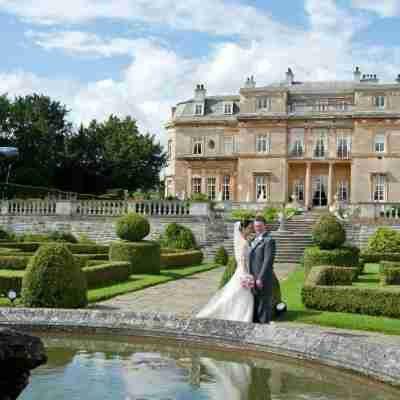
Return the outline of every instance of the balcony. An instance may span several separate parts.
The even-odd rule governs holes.
[[[304,147],[297,147],[299,148],[294,148],[290,150],[289,149],[288,156],[291,158],[304,158],[305,152]]]
[[[351,159],[351,149],[347,147],[338,147],[337,150],[336,155],[337,159],[343,160],[347,160]]]
[[[337,104],[317,103],[293,103],[289,105],[289,114],[307,114],[334,113],[351,112],[353,108],[352,104],[341,103]]]

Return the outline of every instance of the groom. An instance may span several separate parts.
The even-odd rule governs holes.
[[[256,236],[251,245],[250,256],[250,273],[254,276],[255,282],[255,286],[252,290],[255,299],[254,308],[254,313],[253,322],[258,323],[270,323],[272,316],[273,266],[275,254],[275,241],[268,233],[266,229],[266,222],[263,216],[256,216],[254,224],[254,228]]]

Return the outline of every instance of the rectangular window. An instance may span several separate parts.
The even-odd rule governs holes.
[[[292,129],[289,131],[288,144],[288,152],[290,157],[292,157],[299,158],[304,156],[305,149],[304,144],[304,129],[300,128],[298,129]]]
[[[199,155],[203,154],[203,139],[201,138],[197,138],[193,139],[193,154],[195,155]]]
[[[192,179],[192,193],[201,193],[201,191],[202,179],[199,177],[195,177],[193,178]]]
[[[293,193],[295,194],[297,201],[303,202],[304,200],[304,180],[300,179],[294,182],[294,189]]]
[[[215,200],[216,198],[216,178],[214,177],[208,177],[207,180],[207,189],[208,199],[211,200]]]
[[[347,202],[349,198],[348,181],[346,180],[341,180],[343,181],[339,181],[337,185],[337,194],[338,200],[343,202]]]
[[[337,158],[342,159],[349,159],[351,154],[351,137],[349,136],[344,135],[340,135],[338,136],[337,137]]]
[[[271,99],[268,97],[258,97],[257,100],[257,109],[260,109],[269,110],[271,105]]]
[[[381,108],[379,109],[385,108],[385,96],[381,95],[379,96],[375,96],[374,99],[374,104],[377,108]]]
[[[172,159],[172,140],[168,140],[168,146],[167,155],[167,159],[170,160]]]
[[[233,137],[224,137],[223,140],[224,154],[232,154],[233,152]]]
[[[256,140],[256,152],[259,153],[268,153],[270,150],[270,136],[268,135],[257,135]]]
[[[386,199],[386,176],[383,174],[377,174],[373,176],[373,201],[385,201]]]
[[[229,114],[227,115],[233,114],[233,103],[224,103],[224,114]]]
[[[225,175],[223,178],[223,193],[222,200],[225,201],[229,201],[231,196],[230,195],[230,177],[229,175]]]
[[[263,175],[257,175],[256,178],[256,200],[261,202],[266,201],[268,200],[269,196],[268,185],[267,176]]]
[[[319,132],[315,134],[314,139],[314,158],[325,158],[325,157],[327,153],[327,134],[324,132]]]
[[[374,151],[377,153],[384,153],[385,151],[385,134],[376,134],[374,141]]]
[[[196,104],[195,107],[195,115],[203,115],[203,104]]]

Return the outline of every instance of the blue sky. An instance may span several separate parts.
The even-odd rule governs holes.
[[[65,103],[71,111],[70,118],[74,123],[87,122],[93,118],[104,119],[111,113],[132,116],[137,119],[142,130],[154,133],[164,142],[163,125],[169,116],[170,108],[177,102],[190,98],[196,83],[204,83],[210,95],[236,93],[248,75],[253,74],[259,86],[283,79],[285,70],[290,65],[299,80],[350,79],[354,65],[359,65],[363,73],[375,73],[384,81],[393,81],[400,70],[400,48],[398,27],[400,22],[400,0],[152,0],[72,0],[66,1],[44,0],[0,0],[0,16],[2,61],[0,65],[0,93],[7,93],[11,96],[35,92],[47,94]]]

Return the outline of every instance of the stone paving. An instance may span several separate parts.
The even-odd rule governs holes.
[[[113,309],[123,311],[156,312],[170,312],[182,317],[188,317],[196,313],[212,296],[218,287],[221,276],[223,272],[223,268],[219,268],[211,271],[201,273],[191,276],[131,293],[119,296],[109,300],[92,305],[91,308],[100,309]],[[279,280],[283,280],[295,269],[297,264],[276,264],[274,268]]]

